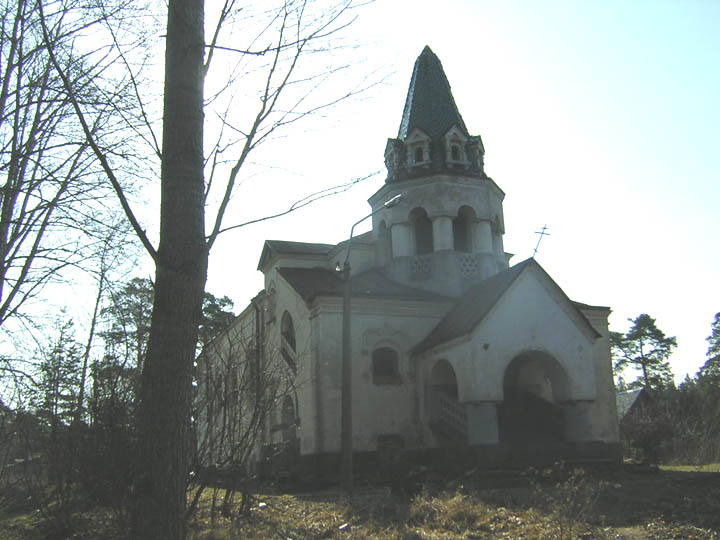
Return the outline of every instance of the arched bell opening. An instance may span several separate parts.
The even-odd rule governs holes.
[[[392,245],[391,232],[384,220],[379,223],[378,230],[377,253],[379,265],[382,266],[389,264],[392,258]]]
[[[515,357],[506,368],[503,381],[504,400],[499,408],[498,414],[500,441],[512,443],[551,442],[561,442],[565,440],[565,424],[562,403],[569,399],[569,381],[566,371],[557,360],[547,353],[536,351],[530,351]]]
[[[454,247],[455,251],[468,252],[472,252],[472,225],[476,216],[474,210],[468,206],[464,206],[459,209],[458,216],[452,221]]]
[[[414,255],[422,255],[432,253],[434,249],[433,232],[433,228],[432,223],[425,210],[421,208],[414,208],[410,214],[410,221],[412,225],[414,245]]]

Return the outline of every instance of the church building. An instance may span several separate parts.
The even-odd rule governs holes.
[[[480,468],[560,459],[619,460],[618,425],[608,337],[609,308],[573,302],[533,258],[510,266],[511,255],[504,251],[503,191],[484,171],[484,146],[480,136],[470,134],[452,96],[451,89],[438,57],[426,46],[415,63],[397,137],[388,140],[384,151],[387,174],[384,184],[369,200],[373,230],[340,245],[266,240],[257,267],[265,276],[265,287],[215,346],[226,353],[233,338],[249,343],[232,354],[244,354],[254,379],[272,361],[280,366],[266,386],[277,392],[260,425],[254,454],[257,460],[284,445],[299,462],[316,463],[337,458],[341,445],[343,298],[343,264],[349,251],[351,300],[352,446],[358,458],[399,451],[412,453],[462,449]],[[213,430],[209,412],[200,431],[208,439]],[[205,362],[213,363],[211,350]]]

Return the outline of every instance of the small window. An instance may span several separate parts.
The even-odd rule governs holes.
[[[372,352],[373,383],[378,385],[385,384],[398,384],[402,383],[399,371],[399,362],[398,353],[394,350],[388,347],[381,347]]]
[[[424,161],[424,155],[423,148],[421,147],[417,147],[414,152],[414,159],[415,163],[420,163]]]

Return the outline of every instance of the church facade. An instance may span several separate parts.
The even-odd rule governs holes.
[[[551,459],[619,459],[618,425],[608,337],[608,308],[573,302],[533,258],[511,266],[504,250],[503,190],[484,172],[482,138],[470,134],[458,110],[439,59],[427,46],[416,61],[397,137],[388,140],[385,151],[387,177],[383,186],[369,199],[373,230],[354,238],[349,252],[351,301],[352,445],[357,454],[461,448],[474,452],[479,466],[518,462],[542,454]],[[348,251],[347,241],[336,245],[267,240],[257,268],[265,275],[265,287],[215,347],[226,351],[233,338],[254,344],[243,348],[255,378],[270,360],[279,366],[269,387],[286,389],[277,394],[262,421],[253,454],[258,461],[269,448],[288,447],[299,461],[311,461],[340,452],[343,283],[341,269]],[[201,432],[209,439],[213,429],[206,423]],[[400,195],[400,202],[390,208],[384,204]]]

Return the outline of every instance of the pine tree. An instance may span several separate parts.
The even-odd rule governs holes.
[[[648,390],[660,390],[672,385],[673,379],[668,359],[677,345],[676,338],[667,336],[656,326],[655,319],[646,314],[641,314],[635,319],[627,319],[633,324],[626,334],[612,332],[610,336],[615,362],[615,369],[620,372],[627,367],[635,368],[641,370],[641,375],[637,380],[630,384],[631,387],[643,387]]]
[[[707,355],[708,359],[697,375],[701,378],[706,378],[715,381],[720,381],[720,312],[715,314],[714,320],[711,326],[711,334],[707,339],[709,345]]]
[[[51,429],[55,429],[62,425],[67,427],[72,420],[76,405],[77,394],[79,389],[79,372],[81,360],[80,346],[75,339],[73,320],[68,320],[58,326],[56,339],[40,364],[39,392],[35,406],[37,415],[44,420]]]

